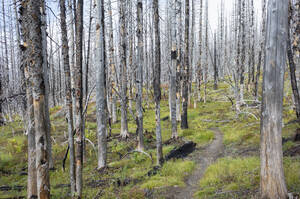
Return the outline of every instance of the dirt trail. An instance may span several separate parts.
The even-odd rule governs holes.
[[[213,128],[209,130],[211,130],[215,133],[215,138],[212,143],[203,150],[197,150],[195,153],[191,154],[191,158],[190,159],[196,162],[196,168],[191,175],[187,177],[186,182],[186,186],[181,188],[182,187],[173,187],[169,189],[168,190],[165,198],[170,199],[192,199],[194,194],[198,189],[199,191],[199,186],[198,184],[200,179],[202,178],[207,167],[214,162],[217,158],[221,156],[224,148],[223,143],[223,135],[219,129],[217,128]]]

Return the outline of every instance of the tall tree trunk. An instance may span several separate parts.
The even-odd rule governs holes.
[[[54,168],[54,164],[52,156],[52,150],[51,131],[51,126],[49,108],[49,96],[50,90],[49,81],[48,70],[47,51],[47,30],[46,32],[47,27],[46,16],[45,6],[45,2],[46,1],[42,0],[42,8],[41,19],[42,25],[41,29],[42,33],[43,57],[43,75],[45,87],[45,111],[46,127],[47,135],[46,133],[47,143],[47,149],[49,157],[49,167],[50,169]]]
[[[97,90],[96,94],[97,94],[96,98],[97,110],[97,127],[98,147],[98,169],[102,169],[106,166],[107,152],[107,145],[106,134],[107,126],[106,93],[106,84],[105,61],[105,55],[104,24],[104,0],[98,0],[97,3],[98,12],[97,35],[97,42],[98,40],[97,49],[97,55],[99,66],[97,73]]]
[[[214,90],[217,90],[218,88],[218,73],[217,58],[217,46],[216,37],[216,33],[214,33],[214,60],[213,64],[214,68]]]
[[[25,107],[27,112],[26,121],[26,127],[28,143],[28,167],[27,188],[27,198],[32,198],[37,197],[37,186],[36,163],[36,153],[35,132],[34,115],[33,102],[32,89],[30,84],[29,63],[27,59],[29,51],[26,46],[20,45],[21,59],[20,67],[23,75],[22,76],[23,80],[22,91],[27,93],[25,98],[26,102]],[[22,39],[22,43],[27,43],[29,38],[28,22],[27,18],[28,14],[27,4],[23,0],[19,9],[20,16],[20,20]],[[21,36],[20,34],[20,40]],[[21,39],[20,43],[21,44]]]
[[[111,82],[110,89],[111,89],[110,94],[111,92],[111,105],[112,103],[111,111],[112,123],[116,123],[117,121],[117,113],[116,96],[116,92],[112,89],[117,89],[116,81],[117,81],[116,71],[115,62],[115,56],[114,41],[113,28],[112,11],[111,4],[111,0],[109,0],[108,3],[109,21],[108,25],[109,33],[109,51],[110,55],[109,58]]]
[[[136,121],[137,125],[138,145],[138,150],[144,150],[143,129],[143,109],[142,105],[143,87],[143,67],[144,63],[143,54],[144,54],[143,50],[144,46],[143,37],[143,7],[142,0],[138,0],[137,5],[137,28],[138,48],[138,58],[137,63],[136,84],[137,86],[136,103],[137,116]]]
[[[297,119],[300,119],[300,100],[299,93],[298,89],[296,76],[295,71],[296,73],[296,68],[294,60],[294,55],[293,55],[291,39],[290,32],[291,23],[293,12],[292,14],[292,9],[291,0],[289,0],[289,8],[290,6],[289,13],[287,37],[287,54],[289,65],[290,71],[290,75],[291,83],[294,99],[295,104],[296,112]]]
[[[177,129],[176,110],[176,78],[177,58],[177,54],[176,35],[176,27],[177,29],[176,22],[176,16],[177,18],[176,11],[176,0],[174,0],[172,1],[172,5],[171,12],[172,12],[171,17],[171,36],[172,44],[170,56],[171,56],[171,76],[170,81],[171,101],[170,106],[171,104],[171,114],[172,134],[172,138],[176,138],[176,140],[178,136]]]
[[[66,19],[66,13],[65,0],[60,0],[60,13],[62,37],[62,49],[63,61],[65,77],[65,97],[66,115],[68,123],[68,142],[70,154],[70,164],[69,162],[70,170],[70,177],[71,193],[71,197],[74,198],[75,196],[76,189],[75,166],[75,155],[74,144],[73,123],[73,115],[72,104],[71,83],[70,69],[69,58],[69,52],[68,37]]]
[[[120,0],[119,10],[120,18],[120,49],[119,47],[120,52],[120,56],[121,82],[121,134],[122,138],[126,138],[129,136],[128,129],[127,108],[128,97],[127,96],[127,82],[128,84],[127,77],[127,64],[126,57],[127,59],[126,53],[127,55],[126,44],[126,22],[125,18],[126,14],[126,10],[125,10],[127,6],[126,4],[126,0]]]
[[[287,189],[285,183],[283,168],[282,139],[282,118],[283,100],[284,78],[284,74],[286,62],[286,49],[288,14],[288,3],[284,0],[269,0],[268,2],[266,49],[265,48],[266,54],[264,68],[263,91],[261,131],[261,147],[260,151],[261,163],[260,183],[261,191],[261,197],[270,199],[277,198],[287,198]]]
[[[203,0],[200,0],[200,5],[199,22],[199,53],[198,66],[196,70],[196,92],[194,93],[197,93],[197,99],[196,101],[196,96],[194,96],[194,107],[195,109],[197,105],[198,104],[196,103],[201,101],[201,93],[200,95],[201,89],[201,85],[202,71],[203,71],[201,67],[202,67],[202,24],[203,16],[202,18],[203,12]]]
[[[179,16],[176,20],[177,25],[178,23],[177,47],[178,45],[177,62],[176,81],[176,86],[177,84],[176,91],[176,119],[177,121],[181,121],[180,101],[181,97],[181,73],[182,55],[182,13],[181,9],[182,5],[181,0],[176,0],[176,4],[179,9],[178,12],[179,12]]]
[[[153,0],[153,9],[154,13],[153,14],[154,28],[155,36],[154,40],[155,44],[155,54],[154,77],[153,83],[154,93],[155,104],[156,124],[156,132],[157,162],[158,165],[161,165],[163,161],[162,142],[161,130],[160,111],[161,90],[160,85],[161,65],[160,38],[159,17],[158,0]]]
[[[42,22],[40,8],[44,7],[43,6],[43,1],[30,0],[26,2],[27,4],[27,18],[28,22],[27,25],[30,31],[28,37],[28,44],[29,52],[28,56],[29,60],[29,71],[31,75],[31,81],[33,96],[34,121],[35,127],[36,159],[37,181],[37,195],[39,199],[46,199],[50,198],[50,191],[49,168],[49,160],[47,136],[47,123],[45,113],[46,113],[45,108],[45,88],[43,72],[43,55],[43,50],[44,46],[42,43],[43,39],[41,25]]]
[[[258,101],[258,97],[259,83],[262,62],[266,61],[265,60],[264,48],[265,38],[265,30],[266,12],[266,0],[263,0],[262,3],[262,19],[261,34],[260,49],[258,55],[258,61],[255,78],[254,87],[254,96],[256,101]]]
[[[83,148],[84,140],[83,133],[82,102],[83,98],[82,87],[82,62],[83,54],[82,56],[83,30],[83,0],[78,0],[77,3],[75,30],[76,30],[76,63],[73,68],[74,82],[74,91],[73,96],[75,99],[75,132],[76,136],[75,143],[75,147],[76,155],[75,153],[76,169],[76,198],[82,198],[82,180],[83,158]]]
[[[181,124],[181,128],[183,129],[187,129],[188,127],[188,94],[189,74],[189,29],[189,16],[190,18],[189,11],[189,0],[185,0],[185,43],[184,62],[183,76],[182,93],[182,109]]]

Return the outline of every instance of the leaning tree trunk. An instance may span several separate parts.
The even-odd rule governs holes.
[[[153,0],[153,6],[154,16],[153,14],[154,25],[155,39],[154,37],[155,47],[155,53],[154,76],[153,84],[154,92],[155,105],[156,121],[156,135],[157,155],[157,165],[161,165],[163,161],[162,142],[161,129],[160,112],[160,108],[161,92],[160,85],[161,65],[161,61],[160,42],[159,13],[158,4],[158,0]]]
[[[34,119],[35,127],[36,159],[37,181],[37,195],[39,199],[46,199],[50,198],[50,191],[49,168],[49,155],[47,149],[47,121],[45,115],[45,87],[43,73],[43,48],[42,39],[43,41],[41,26],[41,14],[40,9],[43,3],[41,0],[30,0],[26,2],[27,4],[27,18],[28,22],[27,25],[29,30],[28,40],[28,44],[29,72],[30,74],[33,97],[33,101]]]
[[[137,28],[138,48],[138,58],[137,63],[136,84],[137,86],[136,103],[137,116],[136,121],[137,125],[138,145],[138,150],[144,150],[143,129],[143,109],[142,105],[143,85],[143,66],[144,62],[143,55],[143,50],[144,46],[143,39],[143,7],[142,0],[138,0],[137,7]]]
[[[182,109],[181,124],[181,128],[183,129],[187,129],[188,127],[188,116],[187,118],[188,112],[188,96],[189,90],[188,92],[189,78],[189,33],[189,0],[185,0],[185,43],[184,62],[183,78],[182,91]]]
[[[101,169],[106,166],[107,152],[106,128],[107,124],[106,98],[106,84],[105,61],[105,50],[104,41],[105,43],[104,36],[104,0],[98,0],[97,3],[98,14],[97,37],[97,61],[99,65],[97,73],[97,89],[96,94],[97,94],[96,98],[97,112],[97,126],[98,148],[98,165],[97,169]]]
[[[75,194],[77,198],[82,198],[82,180],[83,158],[83,146],[84,142],[83,133],[82,100],[83,100],[82,85],[82,59],[83,57],[82,52],[82,48],[83,24],[83,0],[77,0],[77,4],[75,28],[76,35],[75,40],[76,38],[76,63],[73,68],[74,82],[74,89],[73,96],[75,99],[75,135],[76,133],[75,147],[76,155],[75,153],[76,169],[76,194]]]
[[[283,100],[284,78],[284,74],[286,62],[286,49],[288,14],[288,3],[284,0],[269,0],[268,4],[266,44],[265,53],[266,53],[264,69],[263,90],[262,112],[261,131],[261,148],[260,152],[261,162],[261,177],[260,181],[261,193],[261,197],[270,199],[277,198],[287,198],[287,190],[285,182],[283,169],[282,138],[282,118]]]
[[[68,126],[68,142],[70,154],[70,177],[71,193],[71,197],[74,198],[76,190],[75,173],[75,157],[74,152],[75,154],[74,145],[73,124],[73,114],[72,105],[71,84],[70,68],[69,57],[69,53],[68,36],[66,20],[66,13],[65,0],[60,0],[60,17],[61,21],[62,41],[62,49],[63,61],[65,77],[65,103],[67,116]]]

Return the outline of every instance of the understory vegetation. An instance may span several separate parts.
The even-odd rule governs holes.
[[[196,147],[200,150],[212,142],[215,134],[209,129],[218,127],[224,134],[223,141],[225,145],[225,150],[222,157],[208,167],[203,177],[199,183],[199,189],[194,197],[201,198],[240,198],[257,194],[259,187],[259,143],[260,137],[259,124],[260,110],[259,105],[249,101],[243,108],[241,113],[237,115],[230,101],[230,87],[224,83],[220,84],[218,91],[212,90],[211,82],[208,86],[207,102],[198,102],[197,108],[193,108],[193,101],[188,109],[189,129],[183,130],[179,129],[179,141],[171,140],[171,124],[169,118],[169,113],[167,97],[168,93],[165,90],[161,107],[163,147],[163,155],[167,154],[176,147],[189,140],[198,143]],[[156,168],[152,160],[156,160],[155,145],[155,120],[154,105],[149,104],[149,108],[145,109],[144,118],[144,138],[147,154],[134,151],[136,144],[136,126],[135,121],[130,115],[129,126],[130,138],[124,141],[119,137],[120,121],[112,125],[112,136],[108,138],[108,167],[100,172],[96,170],[97,165],[96,150],[97,141],[96,108],[93,99],[88,106],[85,135],[87,139],[84,166],[84,187],[83,198],[165,198],[160,193],[161,189],[173,186],[185,186],[185,179],[194,170],[197,165],[192,159],[186,158],[166,161],[160,169]],[[27,166],[27,138],[24,133],[23,124],[18,116],[14,116],[13,121],[4,126],[0,127],[0,198],[14,198],[26,196]],[[62,107],[58,106],[51,109],[51,120],[53,151],[53,155],[55,163],[55,170],[51,171],[51,196],[58,199],[69,198],[69,171],[68,159],[64,171],[62,167],[62,163],[67,147],[67,125]],[[290,150],[300,145],[292,139],[295,132],[299,125],[295,122],[290,122],[296,119],[295,114],[291,106],[291,93],[287,91],[284,100],[284,125],[283,132],[284,142],[283,149],[286,156],[284,160],[285,176],[289,192],[300,193],[300,167],[299,154],[289,154]]]

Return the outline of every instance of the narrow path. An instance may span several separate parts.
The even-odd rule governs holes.
[[[182,187],[173,187],[169,189],[167,194],[166,197],[168,199],[192,199],[194,194],[198,189],[199,191],[199,184],[198,186],[199,181],[203,176],[207,167],[214,162],[217,158],[221,156],[224,148],[223,143],[223,135],[219,129],[217,128],[213,128],[209,130],[211,130],[215,133],[215,137],[212,143],[203,150],[198,150],[194,153],[192,155],[191,160],[195,161],[196,163],[196,168],[191,175],[187,177],[186,182],[186,186],[181,188]]]

